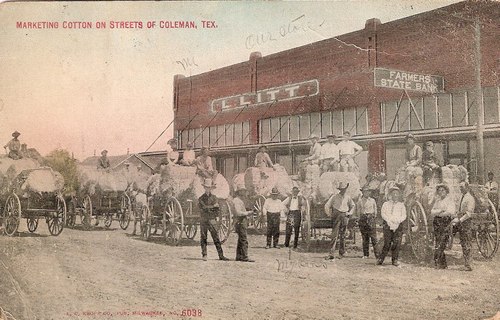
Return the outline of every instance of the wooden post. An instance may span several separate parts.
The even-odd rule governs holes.
[[[478,107],[477,131],[476,135],[477,143],[477,183],[482,184],[484,183],[485,172],[484,153],[484,108],[482,96],[481,75],[481,34],[479,18],[476,16],[474,23],[474,29],[475,51],[474,57],[475,67],[475,100]]]

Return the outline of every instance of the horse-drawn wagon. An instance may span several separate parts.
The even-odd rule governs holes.
[[[450,191],[449,196],[453,197],[458,212],[462,195],[459,188],[459,182],[468,181],[468,174],[465,168],[460,166],[448,165],[440,168],[440,177],[435,176],[428,181],[425,186],[419,168],[403,168],[399,170],[395,181],[388,181],[387,186],[395,184],[404,191],[405,204],[407,208],[407,227],[406,234],[413,253],[419,260],[425,260],[433,250],[435,238],[433,234],[431,210],[434,202],[435,188],[440,183],[447,185]],[[486,258],[492,258],[498,249],[499,243],[500,226],[497,211],[492,202],[488,199],[487,192],[483,186],[477,185],[470,185],[470,191],[474,197],[476,205],[474,214],[472,218],[473,232],[480,253]]]
[[[178,245],[184,234],[188,239],[192,239],[196,236],[200,220],[200,212],[197,199],[204,193],[203,178],[196,174],[196,167],[182,166],[170,164],[162,168],[161,172],[154,175],[148,180],[147,195],[147,202],[143,205],[141,213],[137,218],[141,224],[141,234],[144,239],[148,239],[160,229],[167,242]],[[219,210],[217,221],[217,229],[222,243],[226,241],[231,231],[231,208],[229,196],[230,190],[226,179],[220,174],[216,174],[214,181],[216,186],[212,193],[218,198]]]
[[[131,199],[127,192],[129,184],[123,172],[119,171],[96,169],[93,167],[81,166],[78,168],[79,172],[80,189],[71,197],[69,205],[69,211],[67,225],[73,227],[76,223],[76,217],[79,216],[81,223],[84,229],[88,229],[93,225],[97,226],[100,221],[104,221],[104,227],[109,228],[114,220],[119,221],[119,225],[123,230],[127,229],[131,219],[132,213]]]
[[[7,235],[12,236],[17,232],[22,218],[26,219],[28,231],[32,233],[36,231],[39,224],[39,219],[45,219],[51,235],[57,236],[63,231],[65,222],[66,212],[66,203],[61,192],[64,186],[64,180],[60,174],[47,167],[37,167],[37,165],[29,165],[30,169],[25,169],[19,172],[12,180],[4,176],[2,191],[0,195],[1,201],[5,204],[3,208],[2,223],[4,227],[4,231]],[[14,160],[20,162],[23,160]]]

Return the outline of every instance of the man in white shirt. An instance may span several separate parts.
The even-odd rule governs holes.
[[[195,155],[195,151],[193,149],[193,143],[189,142],[186,145],[186,150],[184,150],[182,160],[179,161],[180,164],[186,166],[190,166],[194,165],[195,159],[196,159]]]
[[[278,198],[279,192],[277,188],[273,188],[271,192],[270,197],[266,199],[263,208],[263,214],[266,214],[267,218],[267,228],[266,249],[269,249],[271,246],[271,240],[274,248],[280,248],[278,245],[280,229],[280,219],[281,215],[285,213],[286,209],[285,205]]]
[[[355,161],[355,159],[363,150],[361,146],[354,142],[349,139],[351,139],[351,135],[349,131],[345,131],[342,137],[342,140],[337,146],[339,150],[340,158],[340,171],[345,172],[358,172],[358,166]]]
[[[210,178],[215,180],[215,176],[216,177],[218,173],[217,171],[213,169],[212,160],[210,156],[209,157],[210,152],[208,147],[202,147],[201,150],[201,155],[197,157],[194,163],[196,165],[197,169],[196,173],[200,176],[204,178]]]
[[[248,225],[247,216],[254,213],[252,210],[247,210],[245,204],[245,200],[247,200],[247,191],[244,186],[238,186],[235,197],[233,201],[235,212],[234,210],[235,226],[235,231],[238,235],[238,238],[236,252],[236,261],[249,262],[253,262],[255,261],[248,258],[248,250],[247,229]]]
[[[332,221],[331,249],[329,255],[324,259],[333,260],[337,238],[339,238],[339,257],[341,258],[345,253],[345,233],[349,217],[351,216],[355,208],[355,204],[351,197],[346,192],[349,185],[348,183],[340,182],[338,187],[339,193],[331,196],[325,205],[324,209],[326,214],[331,217]]]
[[[389,189],[390,193],[389,200],[384,203],[381,210],[381,215],[384,222],[383,228],[384,240],[384,246],[377,261],[377,265],[382,265],[388,252],[391,251],[392,259],[392,263],[395,267],[400,265],[398,260],[403,231],[403,226],[402,222],[406,220],[406,209],[404,203],[400,201],[401,199],[400,188],[394,186]]]
[[[450,224],[452,220],[456,215],[455,204],[452,197],[449,196],[449,187],[443,183],[436,186],[436,199],[431,210],[431,217],[433,217],[433,230],[435,238],[434,260],[436,269],[446,269],[447,267],[445,252],[446,247],[447,247],[450,235]]]
[[[302,181],[304,181],[306,176],[307,168],[309,166],[315,165],[319,165],[321,158],[321,150],[322,148],[320,143],[319,142],[319,137],[314,134],[310,136],[310,144],[311,144],[309,152],[309,156],[303,159],[299,165],[299,173]]]
[[[328,140],[321,148],[321,154],[322,170],[323,172],[334,171],[339,171],[339,150],[336,144],[335,145],[335,140],[336,136],[332,134],[327,135]]]
[[[474,215],[475,209],[475,200],[470,192],[470,188],[468,182],[460,182],[459,186],[462,193],[462,197],[460,201],[459,208],[458,217],[455,217],[451,222],[453,226],[453,235],[458,232],[460,237],[460,241],[462,248],[464,258],[465,262],[465,271],[472,271],[471,263],[472,263],[471,245],[472,237],[472,223],[471,219]]]
[[[273,168],[273,164],[271,159],[268,153],[267,152],[267,148],[265,145],[261,145],[263,146],[260,146],[258,150],[259,150],[255,157],[254,164],[255,167],[262,168]]]
[[[292,188],[292,192],[291,196],[287,197],[283,202],[288,211],[287,214],[286,224],[285,243],[285,247],[289,247],[290,240],[292,231],[293,230],[294,234],[294,238],[293,249],[297,248],[302,216],[301,214],[302,210],[305,205],[305,200],[299,193],[299,188],[295,186]]]

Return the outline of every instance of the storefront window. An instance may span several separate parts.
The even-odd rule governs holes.
[[[204,131],[209,133],[209,138],[210,146],[215,147],[219,145],[220,138],[217,142],[218,135],[216,126],[213,126],[207,129]]]
[[[218,126],[217,127],[217,136],[216,140],[218,140],[217,143],[218,146],[224,146],[226,145],[225,140],[225,134],[226,136],[225,128],[228,127],[224,125],[220,125]]]
[[[368,111],[367,107],[359,107],[361,108],[356,108],[356,134],[359,135],[364,135],[368,134]]]
[[[272,118],[270,121],[270,128],[271,126],[270,135],[270,141],[273,142],[279,142],[280,138],[280,135],[281,131],[279,130],[287,130],[287,128],[283,127],[285,126],[281,127],[280,122],[280,118]]]
[[[392,101],[394,102],[389,102],[383,103],[384,119],[384,128],[383,132],[397,132],[398,126],[398,122],[396,117],[396,121],[394,121],[396,115],[397,103],[398,102]]]
[[[424,108],[424,126],[426,129],[437,128],[437,122],[438,118],[437,115],[436,96],[427,96],[423,98]]]
[[[440,128],[449,127],[451,126],[451,99],[450,94],[439,94],[437,97],[438,120],[438,125]]]
[[[243,139],[242,143],[245,144],[249,144],[250,138],[250,125],[248,121],[242,123]]]
[[[304,114],[306,115],[299,115],[299,139],[301,140],[305,140],[309,138],[310,134],[310,119],[308,114]]]
[[[280,122],[282,128],[280,132],[280,141],[289,141],[289,117],[281,117]]]
[[[415,108],[411,110],[410,117],[410,126],[411,130],[418,130],[423,129],[425,128],[424,121],[423,99],[422,98],[418,98],[416,99],[412,99],[412,102]]]
[[[326,136],[332,132],[332,127],[331,112],[323,112],[321,115],[322,119],[321,128],[321,136],[322,138],[326,138]]]
[[[226,127],[225,142],[227,146],[232,146],[234,143],[234,136],[233,138],[234,132],[234,126],[232,123],[231,125],[227,125]]]
[[[355,110],[354,108],[350,108],[348,109],[344,109],[343,112],[343,116],[344,124],[343,122],[344,130],[344,131],[348,131],[353,135],[357,134],[356,133],[356,125]]]
[[[266,143],[270,141],[270,119],[264,119],[259,121],[260,127],[260,142],[262,143]]]
[[[456,93],[452,95],[452,122],[453,126],[467,126],[467,111],[466,97],[465,93]],[[475,109],[475,102],[471,104],[472,100],[469,100],[469,111],[470,113],[474,107]]]
[[[247,156],[239,156],[238,159],[238,173],[244,173],[248,166],[248,160]]]
[[[210,146],[210,132],[209,128],[205,128],[207,127],[201,129],[202,131],[202,145],[205,146]]]
[[[499,123],[499,91],[498,87],[485,87],[483,90],[483,94],[484,112],[485,116],[484,123],[486,124],[495,123]],[[500,171],[499,174],[500,176]]]
[[[293,141],[298,140],[299,138],[299,118],[296,116],[292,116],[291,118],[290,116],[289,132],[290,140]]]
[[[405,99],[401,101],[401,102],[398,114],[399,124],[398,129],[395,131],[409,131],[410,129],[410,105],[409,100]],[[396,108],[397,110],[397,105]]]
[[[224,161],[224,174],[223,174],[226,179],[231,179],[235,174],[235,159],[232,157],[228,158],[225,158]]]
[[[200,134],[201,133],[201,129],[200,128],[196,128],[195,130],[194,128],[194,138],[193,136],[194,144],[195,148],[201,148],[202,144],[202,138]]]
[[[332,133],[338,136],[340,136],[342,135],[344,130],[343,125],[342,118],[343,120],[342,110],[334,110],[332,113]]]
[[[319,113],[311,113],[310,116],[311,134],[314,134],[318,136],[319,137],[321,137],[321,114]]]

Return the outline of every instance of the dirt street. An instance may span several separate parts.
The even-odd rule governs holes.
[[[292,251],[285,249],[264,249],[265,237],[261,235],[249,235],[250,254],[256,263],[228,262],[219,261],[213,245],[209,245],[209,261],[202,261],[198,241],[187,241],[176,247],[167,245],[159,238],[147,242],[130,235],[132,228],[123,232],[114,221],[111,230],[96,229],[92,231],[65,229],[59,237],[50,237],[44,221],[34,235],[28,233],[23,219],[20,235],[15,237],[0,236],[0,306],[16,319],[219,319],[486,319],[500,311],[500,254],[492,261],[481,260],[474,242],[475,262],[473,273],[462,271],[462,258],[457,238],[453,250],[448,252],[450,268],[446,270],[436,270],[427,265],[412,263],[404,257],[400,268],[390,266],[390,257],[384,266],[375,266],[375,258],[361,259],[360,243],[351,244],[346,258],[327,263],[323,258],[327,251],[327,245],[315,247],[312,252]],[[224,248],[226,256],[234,260],[236,235],[232,234]]]

